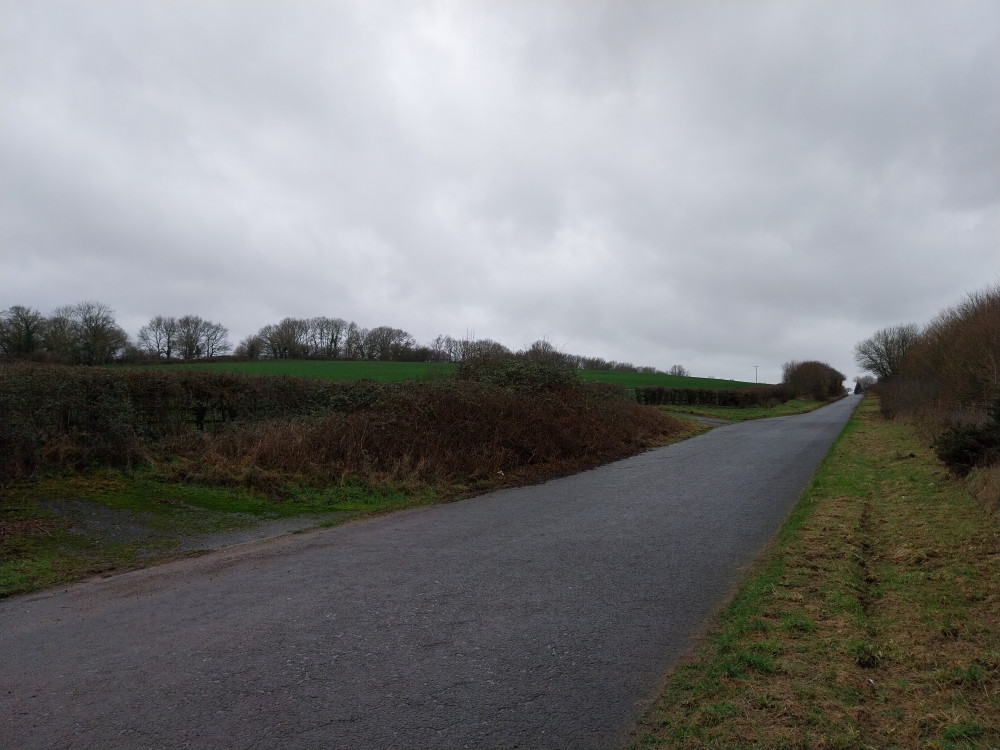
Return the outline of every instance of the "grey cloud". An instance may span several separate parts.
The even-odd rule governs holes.
[[[773,380],[786,359],[820,358],[853,375],[853,342],[876,328],[908,320],[922,321],[995,276],[995,240],[1000,224],[1000,88],[1000,10],[984,2],[843,3],[617,2],[350,3],[73,3],[15,0],[7,4],[0,30],[0,308],[19,302],[43,309],[89,297],[107,301],[133,329],[154,314],[196,313],[226,323],[238,338],[286,315],[333,315],[406,328],[419,339],[471,331],[522,347],[542,335],[574,351],[664,367],[679,362],[702,374],[745,378],[750,362]]]

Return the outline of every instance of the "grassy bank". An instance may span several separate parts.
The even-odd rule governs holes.
[[[676,669],[642,723],[636,748],[992,748],[998,746],[1000,655],[997,648],[998,605],[998,537],[995,499],[974,498],[971,483],[951,479],[909,426],[882,420],[875,399],[867,398],[855,413],[770,549],[717,620],[699,651]]]
[[[769,407],[761,406],[738,408],[707,406],[690,406],[664,405],[657,407],[664,411],[678,416],[693,415],[726,420],[734,422],[807,413],[823,406],[829,402],[825,402],[803,399],[793,399],[784,403]]]

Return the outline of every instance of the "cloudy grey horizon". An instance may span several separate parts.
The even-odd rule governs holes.
[[[406,2],[162,2],[7,0],[0,16],[0,310],[19,303],[49,314],[58,306],[92,299],[108,304],[130,336],[154,316],[195,314],[229,327],[232,344],[285,317],[326,316],[402,328],[424,344],[439,334],[493,339],[518,350],[543,337],[562,351],[666,369],[679,363],[696,375],[776,383],[784,361],[818,359],[856,377],[853,346],[881,327],[911,322],[922,325],[969,293],[997,282],[1000,229],[1000,4],[994,0],[883,2],[556,1]]]

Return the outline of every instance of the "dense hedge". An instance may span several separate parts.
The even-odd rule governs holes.
[[[92,463],[129,464],[141,445],[196,431],[214,431],[224,424],[338,411],[347,412],[361,408],[380,398],[385,386],[368,381],[345,382],[277,376],[260,376],[194,371],[115,370],[17,363],[0,365],[0,479],[31,472],[38,464],[81,465]]]
[[[743,408],[759,406],[773,406],[788,401],[795,397],[793,390],[783,385],[770,385],[731,389],[705,389],[671,388],[660,386],[642,386],[635,389],[636,400],[641,404],[657,405],[715,406],[733,408]]]
[[[182,370],[107,369],[16,364],[0,366],[0,482],[48,469],[77,469],[93,466],[155,465],[162,474],[181,480],[216,482],[268,489],[288,479],[325,482],[351,477],[371,481],[419,479],[476,480],[543,465],[556,472],[623,456],[650,440],[681,431],[683,424],[657,410],[642,409],[614,385],[577,383],[571,372],[548,363],[500,362],[462,373],[464,378],[394,383],[355,382]]]

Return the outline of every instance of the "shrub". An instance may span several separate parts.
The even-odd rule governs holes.
[[[819,401],[825,401],[841,397],[845,392],[843,384],[846,376],[824,362],[812,361],[800,362],[792,361],[783,365],[783,383],[797,396],[807,397]]]
[[[879,381],[879,392],[885,417],[912,416],[935,419],[953,424],[980,420],[986,407],[1000,394],[1000,285],[996,284],[983,290],[972,293],[957,305],[938,314],[923,330],[891,377]]]
[[[532,358],[525,356],[471,357],[460,363],[455,376],[457,380],[476,382],[495,386],[517,393],[532,393],[575,385],[580,383],[575,367],[563,358]]]
[[[990,418],[986,423],[975,425],[962,425],[950,428],[941,434],[935,441],[935,449],[938,456],[953,472],[963,475],[979,466],[987,466],[1000,460],[1000,396],[990,408]]]

